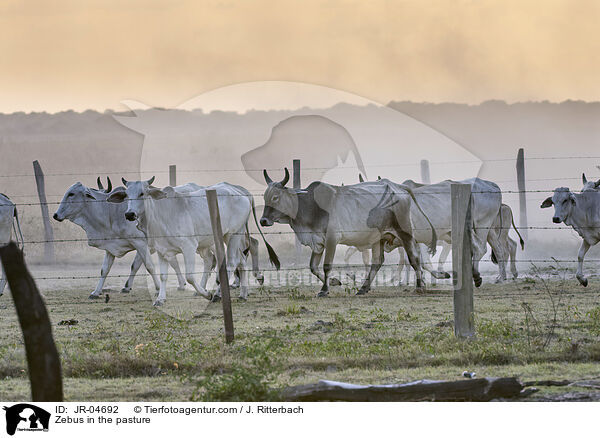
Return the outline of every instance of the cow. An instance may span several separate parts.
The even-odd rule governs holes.
[[[125,206],[111,204],[106,201],[111,193],[124,191],[124,187],[118,187],[113,190],[110,181],[106,191],[98,179],[99,190],[85,186],[79,181],[68,188],[53,218],[60,223],[66,219],[79,226],[85,231],[88,239],[88,245],[106,251],[100,273],[100,278],[96,287],[90,294],[89,299],[97,299],[102,293],[103,286],[113,264],[115,258],[119,258],[132,251],[138,251],[131,267],[130,275],[121,291],[126,294],[131,291],[135,275],[143,262],[152,277],[157,291],[160,286],[148,248],[146,236],[132,224],[124,219]],[[172,265],[178,276],[180,289],[184,289],[185,283],[176,260],[172,260]]]
[[[276,222],[290,225],[301,244],[311,247],[312,252],[310,262],[310,270],[323,284],[318,297],[328,296],[329,290],[329,276],[337,245],[342,244],[355,247],[360,251],[371,249],[373,253],[373,259],[370,271],[357,295],[366,294],[384,259],[383,243],[387,240],[399,237],[407,251],[411,264],[417,273],[417,289],[422,291],[421,270],[416,251],[410,212],[412,202],[418,205],[411,190],[386,179],[375,182],[366,182],[340,187],[317,181],[312,183],[305,189],[294,189],[285,186],[289,180],[289,170],[285,168],[285,175],[282,181],[273,181],[264,168],[263,173],[267,186],[264,196],[265,207],[260,222],[261,226],[271,226]],[[435,253],[436,231],[431,225],[429,231],[420,230],[421,235],[428,232],[431,240],[430,250]],[[318,267],[324,252],[323,276]],[[429,220],[423,212],[423,217]]]
[[[124,216],[130,222],[136,222],[137,228],[145,232],[150,246],[154,248],[158,254],[160,270],[160,284],[159,293],[154,303],[155,307],[162,305],[166,302],[167,262],[179,253],[183,254],[185,265],[185,278],[195,289],[195,295],[204,297],[209,300],[214,299],[213,295],[206,291],[205,286],[197,282],[194,273],[196,251],[206,260],[214,242],[206,195],[206,190],[213,189],[217,191],[224,240],[227,246],[227,268],[231,278],[234,270],[240,268],[241,281],[240,296],[244,300],[247,296],[247,273],[245,269],[246,250],[249,245],[248,221],[250,213],[254,213],[254,201],[252,195],[244,188],[223,182],[187,193],[179,193],[169,186],[162,189],[152,186],[155,177],[145,181],[129,181],[121,179],[127,190],[112,193],[108,198],[109,202],[122,203],[127,199],[127,206]],[[259,231],[267,248],[271,262],[279,270],[280,263],[273,249],[267,242],[259,226]]]
[[[600,186],[600,180],[593,182],[595,181],[588,181],[585,175],[585,173],[582,174],[582,178],[583,186],[581,192],[593,190],[597,190]]]
[[[10,242],[13,231],[18,243],[20,238],[20,248],[23,249],[24,243],[23,236],[21,230],[16,205],[5,195],[0,193],[0,246],[6,245]],[[2,296],[7,283],[5,272],[2,266],[2,273],[0,281],[0,296]]]
[[[554,214],[552,221],[557,224],[562,223],[571,227],[581,236],[582,242],[578,254],[578,265],[576,273],[576,277],[580,284],[585,287],[588,285],[588,280],[583,273],[583,262],[586,254],[590,247],[596,245],[600,239],[600,193],[596,190],[585,190],[580,193],[572,193],[568,187],[559,187],[554,189],[553,196],[545,199],[540,206],[542,208],[548,208],[554,205]]]

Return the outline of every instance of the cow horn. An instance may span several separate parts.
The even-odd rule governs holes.
[[[107,186],[106,193],[108,193],[112,191],[112,183],[109,177],[107,175],[107,184],[108,184]]]
[[[127,186],[128,182],[129,181],[125,180],[122,176],[122,181],[125,186]]]
[[[97,183],[98,189],[103,190],[104,190],[104,188],[101,181],[100,177],[97,178]]]
[[[594,183],[596,188],[598,188],[600,185],[600,179]]]
[[[266,182],[268,183],[266,184],[271,184],[273,182],[271,178],[269,177],[266,169],[264,169],[263,172],[264,177]]]
[[[587,182],[587,179],[584,172],[583,174],[582,172],[582,179],[584,186]]]
[[[284,178],[281,182],[281,185],[284,186],[286,185],[289,180],[289,172],[286,166],[284,169],[285,170],[285,174]]]
[[[154,182],[155,178],[155,176],[151,177],[147,182],[149,186],[150,185]]]
[[[359,173],[359,182],[362,183],[364,182],[364,180],[362,176],[363,175]]]

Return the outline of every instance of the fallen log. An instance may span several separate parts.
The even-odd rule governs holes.
[[[508,378],[484,378],[454,381],[443,381],[421,380],[403,384],[379,385],[371,385],[365,386],[333,381],[322,380],[315,384],[304,385],[287,388],[281,394],[284,400],[308,402],[319,401],[346,401],[365,402],[372,401],[376,402],[419,401],[488,401],[499,398],[510,398],[519,396],[524,387],[515,377]]]
[[[0,248],[0,256],[6,275],[16,309],[24,340],[33,401],[52,402],[58,402],[63,400],[62,374],[59,356],[52,335],[52,330],[46,307],[33,279],[29,273],[24,261],[22,251],[12,242],[5,246]]]

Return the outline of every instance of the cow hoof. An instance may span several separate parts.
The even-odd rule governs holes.
[[[364,288],[359,289],[356,293],[356,295],[364,295],[368,293],[368,290]]]
[[[211,302],[216,303],[221,301],[221,296],[217,295],[213,295],[210,300]]]
[[[422,294],[426,292],[426,288],[424,287],[417,287],[416,286],[415,291],[418,294]]]
[[[165,304],[165,300],[162,299],[158,299],[154,301],[153,306],[156,307],[163,306]]]
[[[513,273],[513,278],[515,281],[518,277],[518,272],[514,272],[516,273]]]
[[[479,275],[478,277],[474,277],[474,285],[479,288],[481,286],[482,282],[482,279]]]
[[[328,291],[320,291],[317,295],[318,299],[319,298],[327,297],[329,293]]]
[[[247,302],[247,297],[240,296],[239,295],[238,300],[241,302]]]
[[[177,290],[180,291],[185,291],[186,288],[185,285],[181,285],[177,287]]]
[[[128,288],[124,287],[121,289],[121,293],[126,294],[126,293],[130,293],[131,292],[131,288]]]
[[[332,286],[340,286],[342,284],[340,280],[336,278],[330,278],[329,281],[329,285]]]
[[[588,282],[587,278],[581,277],[583,278],[578,278],[578,279],[580,283],[583,287],[587,287],[588,286]]]
[[[262,275],[258,277],[257,276],[256,280],[259,285],[263,285],[264,283],[264,276]]]
[[[87,298],[91,300],[96,300],[100,298],[100,296],[99,295],[91,294],[89,294],[91,295]]]

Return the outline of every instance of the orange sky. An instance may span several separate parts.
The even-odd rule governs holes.
[[[129,98],[156,106],[173,107],[205,91],[239,82],[263,80],[285,80],[307,82],[341,89],[384,103],[393,100],[479,102],[489,99],[561,101],[567,99],[600,100],[600,32],[600,1],[521,0],[517,1],[364,0],[245,1],[223,0],[182,1],[172,0],[3,0],[0,6],[0,112],[44,110],[124,108],[118,102]]]

